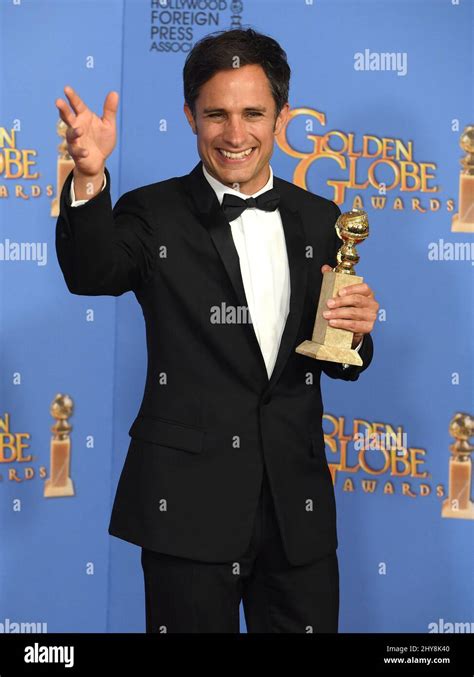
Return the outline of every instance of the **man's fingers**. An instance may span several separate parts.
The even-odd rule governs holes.
[[[111,123],[115,122],[117,110],[118,108],[119,96],[117,92],[111,90],[108,94],[104,102],[103,113],[102,121],[107,121]]]
[[[328,299],[327,304],[332,308],[345,306],[368,307],[373,303],[369,297],[362,294],[347,294],[343,296],[336,296]],[[329,301],[333,301],[330,304]]]
[[[75,127],[69,127],[66,131],[66,138],[69,143],[74,143],[83,133],[83,131],[81,127],[73,128]]]
[[[88,156],[89,152],[88,150],[80,147],[77,147],[73,149],[74,156],[72,156],[80,159],[84,158]]]
[[[323,273],[332,271],[333,270],[329,265],[325,264],[321,267],[321,272]]]
[[[373,296],[373,292],[370,288],[366,283],[359,283],[361,284],[348,285],[340,289],[338,293],[339,296],[344,296],[348,294],[361,294],[365,296]]]
[[[76,117],[71,111],[67,104],[64,100],[59,98],[60,99],[56,99],[56,107],[58,108],[60,117],[68,126],[73,127]]]
[[[86,149],[73,143],[69,143],[68,146],[68,151],[72,158],[75,159],[81,159],[87,157],[89,153],[90,152]]]
[[[327,310],[323,312],[323,317],[328,320],[334,319],[349,320],[356,320],[368,322],[374,322],[376,319],[376,313],[364,307],[360,308],[354,307],[344,307],[336,309]]]
[[[329,324],[335,328],[346,329],[356,334],[366,334],[371,332],[373,327],[373,322],[355,320],[339,319],[330,319]]]
[[[85,111],[87,107],[76,92],[69,86],[65,86],[64,91],[72,108],[77,115]]]

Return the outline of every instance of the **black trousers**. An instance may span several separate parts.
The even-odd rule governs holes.
[[[339,572],[336,552],[308,564],[297,566],[290,565],[285,555],[267,477],[265,470],[261,493],[250,543],[246,552],[236,562],[220,563],[206,563],[159,553],[142,548],[141,560],[144,576],[147,633],[239,633],[239,606],[242,599],[248,633],[336,633],[338,629],[339,595]]]

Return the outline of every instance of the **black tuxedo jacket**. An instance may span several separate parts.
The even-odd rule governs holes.
[[[281,193],[280,209],[289,261],[291,292],[290,307],[275,366],[269,380],[253,326],[231,311],[247,305],[237,254],[229,225],[199,162],[190,174],[147,185],[123,194],[112,210],[108,170],[106,188],[81,207],[70,208],[69,193],[72,171],[63,185],[56,229],[56,252],[69,292],[82,295],[119,295],[133,290],[145,316],[148,357],[147,375],[141,407],[129,431],[131,441],[116,492],[108,533],[154,551],[209,562],[235,561],[244,553],[251,537],[265,462],[287,557],[292,564],[301,565],[337,549],[335,495],[326,459],[322,425],[321,370],[331,377],[354,382],[373,359],[372,337],[366,334],[360,352],[364,366],[344,369],[339,364],[314,360],[295,352],[296,345],[311,337],[322,278],[320,267],[325,263],[334,266],[340,244],[333,225],[340,211],[336,204],[274,176],[274,185]],[[216,306],[228,321],[216,322]]]

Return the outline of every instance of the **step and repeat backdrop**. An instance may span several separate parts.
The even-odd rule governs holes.
[[[473,372],[474,172],[474,127],[472,52],[473,3],[461,0],[0,0],[0,528],[0,632],[143,632],[145,628],[143,579],[139,547],[110,536],[107,531],[112,501],[129,442],[128,431],[141,403],[146,367],[144,319],[133,292],[117,298],[70,295],[57,262],[54,244],[59,192],[72,166],[55,102],[69,83],[99,115],[108,90],[120,92],[119,141],[107,164],[111,176],[113,201],[135,187],[190,172],[198,160],[196,141],[183,114],[182,69],[186,55],[199,38],[212,31],[248,26],[277,38],[286,51],[292,71],[290,91],[291,119],[276,144],[271,164],[276,175],[337,202],[343,212],[355,207],[368,211],[371,237],[360,246],[357,270],[375,291],[381,308],[373,334],[375,351],[372,366],[354,383],[323,378],[325,447],[337,498],[341,587],[341,632],[474,632],[472,463],[474,424]]]

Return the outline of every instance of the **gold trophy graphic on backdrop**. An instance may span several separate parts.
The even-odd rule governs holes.
[[[72,426],[68,421],[73,412],[73,400],[67,395],[57,394],[52,403],[50,409],[50,413],[57,421],[50,427],[53,434],[50,445],[50,477],[45,481],[44,492],[44,497],[58,497],[71,496],[75,495],[73,483],[70,474],[71,443],[70,434],[72,430]]]
[[[461,136],[459,146],[467,153],[460,161],[463,169],[460,174],[459,187],[458,213],[453,215],[451,228],[452,232],[474,232],[474,125],[469,125],[464,130]]]
[[[61,119],[57,122],[56,129],[57,133],[62,139],[61,143],[58,146],[59,155],[57,161],[57,179],[56,196],[52,199],[50,214],[53,218],[59,216],[60,207],[59,206],[59,198],[66,178],[73,168],[74,166],[74,162],[67,149],[66,132],[67,126]]]
[[[354,209],[339,216],[335,225],[337,233],[343,244],[337,254],[338,265],[331,271],[323,273],[323,281],[311,340],[306,340],[297,346],[296,352],[316,359],[358,365],[364,364],[357,351],[352,349],[353,332],[340,328],[332,327],[322,314],[327,308],[327,300],[336,295],[341,288],[350,285],[362,283],[363,277],[356,275],[354,269],[360,258],[356,250],[356,245],[364,241],[369,236],[369,225],[366,211]]]
[[[469,443],[469,439],[474,436],[474,417],[463,412],[455,414],[450,423],[449,428],[450,435],[455,438],[455,442],[449,446],[451,453],[449,461],[449,488],[448,497],[442,504],[442,517],[468,519],[474,519],[474,503],[470,497],[472,481],[472,462],[470,455],[474,451],[474,447]]]

